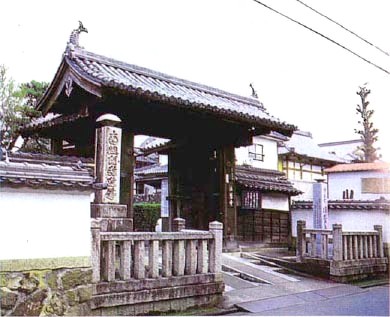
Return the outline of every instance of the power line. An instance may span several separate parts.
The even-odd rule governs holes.
[[[379,69],[389,75],[390,75],[390,71],[387,70],[356,53],[350,49],[332,39],[321,33],[290,17],[276,10],[257,0],[252,0],[255,2],[278,14],[295,23],[305,28],[322,37],[342,48],[359,58],[371,65]]]
[[[336,21],[325,15],[313,8],[306,4],[300,0],[295,0],[299,3],[318,14],[323,17],[334,23],[339,26],[343,29],[352,34],[361,40],[368,44],[372,46],[384,54],[388,56],[390,56],[390,54],[384,50],[365,39],[354,32],[345,27]]]

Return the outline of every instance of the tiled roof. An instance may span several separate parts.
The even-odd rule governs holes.
[[[67,74],[71,74],[77,83],[84,80],[92,93],[102,97],[104,91],[112,88],[127,95],[140,96],[151,101],[161,102],[194,111],[199,111],[246,123],[255,126],[266,127],[290,136],[295,126],[282,122],[268,113],[261,102],[257,98],[240,96],[200,84],[181,79],[145,68],[125,63],[90,52],[74,45],[68,46],[64,58],[53,81],[48,90],[38,104],[38,109],[48,112],[56,97],[56,92],[63,84],[59,82],[66,79]],[[69,68],[70,72],[64,71]]]
[[[390,201],[385,199],[380,199],[378,200],[334,200],[328,201],[328,208],[332,210],[386,210],[390,211]],[[292,209],[313,209],[313,201],[293,201],[292,205]]]
[[[139,147],[144,150],[147,150],[152,148],[159,147],[169,142],[170,140],[168,139],[156,137],[148,137],[144,142],[143,141]]]
[[[278,171],[255,168],[250,166],[236,166],[236,183],[240,185],[245,188],[255,189],[270,192],[277,192],[286,193],[293,196],[303,193],[297,189],[293,187],[292,183],[288,181],[284,174],[284,173]]]
[[[25,160],[22,155],[13,155],[6,161],[0,161],[0,180],[1,186],[16,186],[41,187],[54,189],[58,188],[63,189],[92,190],[93,178],[90,167],[80,159],[76,163],[73,158],[67,160],[64,156],[61,161],[55,160],[54,156],[39,154],[40,160],[38,156],[30,155],[25,155]]]
[[[139,168],[134,170],[134,174],[138,176],[161,175],[160,176],[166,175],[165,176],[169,175],[168,174],[168,165],[163,165],[155,164],[157,165],[153,165]]]
[[[80,165],[80,161],[83,167],[93,167],[94,163],[94,158],[88,158],[72,156],[68,156],[48,154],[37,153],[21,152],[12,152],[8,154],[8,158],[10,162],[35,163],[50,165],[73,166],[77,164]]]
[[[319,147],[317,143],[314,141],[310,132],[299,131],[295,131],[291,137],[288,141],[284,142],[284,146],[278,147],[278,155],[284,155],[293,154],[305,158],[312,159],[316,159],[333,163],[341,163],[348,162],[344,159],[340,158],[333,154],[328,153],[323,149]]]
[[[38,131],[43,128],[48,128],[57,126],[62,125],[69,122],[73,122],[79,119],[86,118],[89,116],[86,114],[76,114],[66,115],[49,113],[44,117],[42,117],[35,119],[31,122],[20,128],[20,131],[23,136],[32,132]]]
[[[325,169],[326,174],[327,173],[338,173],[343,172],[364,171],[390,171],[390,163],[384,162],[374,162],[372,163],[362,163],[342,164],[336,165],[330,168]]]

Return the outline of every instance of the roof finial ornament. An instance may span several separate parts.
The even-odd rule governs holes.
[[[250,95],[254,98],[258,98],[258,95],[255,89],[254,88],[253,84],[251,82],[250,85],[249,85],[252,90],[252,95]]]
[[[79,42],[79,34],[83,32],[88,33],[88,31],[83,25],[81,21],[79,21],[79,26],[78,28],[73,30],[70,36],[69,44],[73,44],[74,47],[80,47]]]

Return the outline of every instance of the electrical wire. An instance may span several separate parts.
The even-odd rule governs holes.
[[[303,27],[320,36],[326,39],[331,42],[347,51],[366,62],[371,65],[379,69],[389,75],[390,75],[390,71],[387,70],[356,53],[350,49],[332,39],[325,35],[315,30],[296,20],[272,8],[258,0],[252,0],[255,2],[276,13],[293,22]]]
[[[388,56],[390,56],[390,54],[384,50],[365,39],[354,32],[345,27],[341,24],[327,16],[318,11],[300,0],[296,0],[297,2],[311,10],[330,21],[334,23],[343,29],[352,34],[361,40],[368,44],[372,46],[384,54]]]

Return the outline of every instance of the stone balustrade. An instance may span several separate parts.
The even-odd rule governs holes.
[[[178,231],[172,232],[113,232],[101,231],[99,221],[92,221],[92,252],[94,289],[91,304],[92,312],[99,315],[108,313],[110,309],[125,309],[121,314],[132,314],[153,312],[158,306],[158,310],[180,310],[198,305],[207,305],[218,302],[221,298],[223,286],[221,267],[223,227],[221,223],[216,221],[209,224],[209,231],[185,230],[185,219],[175,218],[172,226]],[[146,311],[137,311],[142,308]]]
[[[374,225],[374,230],[368,231],[342,231],[342,224],[333,224],[332,230],[320,229],[306,229],[306,222],[301,220],[297,222],[297,262],[302,262],[315,259],[328,261],[330,264],[330,275],[338,276],[355,275],[386,271],[387,258],[384,257],[384,252],[382,226],[378,225]]]
[[[182,231],[172,232],[101,232],[97,224],[92,227],[93,243],[93,282],[121,280],[167,277],[211,273],[217,273],[221,272],[222,236],[222,224],[218,222],[211,222],[208,231],[183,230],[183,219],[175,219],[176,225]]]

